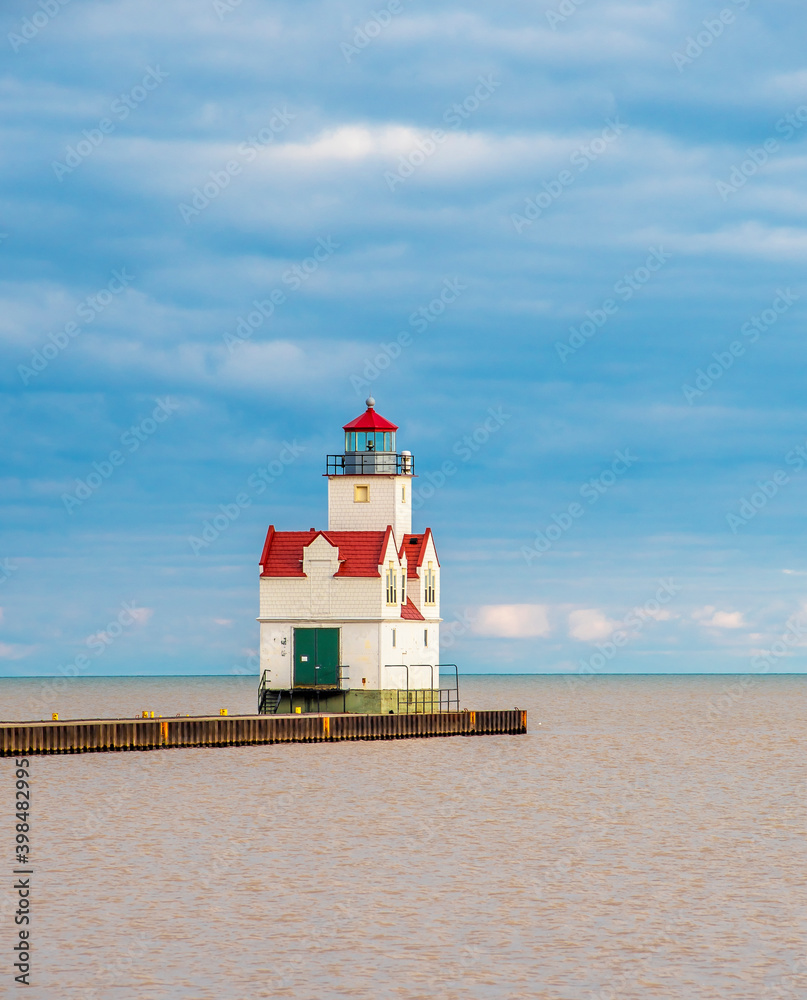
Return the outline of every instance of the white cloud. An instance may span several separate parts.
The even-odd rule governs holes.
[[[570,613],[568,618],[569,626],[569,636],[580,641],[593,641],[607,637],[614,631],[618,623],[610,619],[601,611],[597,609],[578,609]]]
[[[679,616],[666,609],[650,609],[646,607],[634,608],[633,613],[641,618],[649,618],[658,621],[667,621],[679,617]]]
[[[420,138],[425,138],[428,133],[407,126],[392,124],[377,126],[346,124],[322,132],[310,141],[298,143],[290,142],[277,146],[274,151],[279,159],[298,159],[327,161],[338,160],[359,160],[374,156],[386,156],[405,153],[414,148]]]
[[[512,604],[508,605],[487,605],[479,607],[473,628],[473,632],[478,635],[508,638],[524,638],[549,636],[551,630],[547,606],[538,604]]]
[[[32,652],[35,647],[18,644],[14,644],[0,643],[0,659],[16,660],[24,658]]]
[[[741,612],[733,612],[717,611],[714,606],[708,605],[693,612],[692,617],[705,627],[724,629],[736,629],[748,627]]]

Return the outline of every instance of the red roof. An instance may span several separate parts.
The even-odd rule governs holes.
[[[379,577],[379,566],[383,557],[390,528],[385,531],[302,531],[278,532],[270,525],[261,557],[261,575],[265,577],[304,577],[302,562],[305,548],[321,535],[339,549],[340,566],[336,577]]]
[[[372,430],[387,431],[397,431],[398,427],[375,412],[374,407],[369,407],[364,413],[349,423],[343,426],[344,431]]]
[[[414,604],[410,598],[407,598],[406,604],[402,605],[401,614],[401,619],[425,621],[424,617]]]
[[[431,529],[427,529],[422,535],[414,534],[405,535],[399,551],[399,560],[406,554],[407,560],[407,578],[417,578],[417,568],[422,565],[425,552],[427,539],[431,537]],[[440,567],[439,558],[436,564]]]

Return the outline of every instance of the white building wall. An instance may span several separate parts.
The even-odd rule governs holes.
[[[328,596],[323,597],[312,589],[311,581],[304,577],[285,578],[275,577],[261,577],[259,619],[296,620],[301,623],[317,618],[326,621],[336,621],[350,619],[378,620],[383,614],[386,607],[383,590],[384,578],[321,578],[316,585]]]
[[[358,622],[344,622],[342,626],[342,663],[348,665],[349,688],[357,690],[363,688],[370,690],[380,690],[382,681],[379,665],[379,631],[376,623]]]
[[[430,688],[433,680],[435,688],[439,687],[439,624],[399,619],[385,621],[380,624],[381,640],[381,689],[405,690],[407,686],[407,671],[391,665],[406,664],[409,668],[409,689]],[[428,646],[423,634],[428,631]],[[395,633],[395,644],[393,647],[393,629]]]
[[[261,622],[260,627],[260,671],[269,670],[269,684],[271,688],[287,690],[291,687],[293,664],[292,627],[291,623]]]
[[[412,477],[379,475],[355,476],[329,476],[328,483],[329,517],[328,528],[335,531],[384,531],[389,524],[399,540],[411,532],[412,517],[411,506],[411,495]],[[369,502],[356,502],[354,487],[358,485],[367,486],[369,490]]]

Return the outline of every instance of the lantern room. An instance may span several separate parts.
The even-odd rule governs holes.
[[[371,395],[366,401],[366,411],[343,427],[345,438],[344,455],[328,455],[327,474],[368,475],[413,474],[413,459],[410,452],[397,453],[396,442],[397,426],[375,412],[375,401]]]
[[[396,453],[396,433],[398,427],[375,412],[375,401],[371,395],[366,401],[367,411],[344,426],[345,436],[345,453],[370,453],[375,452]]]

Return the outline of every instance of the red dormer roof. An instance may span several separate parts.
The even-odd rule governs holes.
[[[426,548],[427,541],[431,536],[431,529],[427,529],[423,534],[411,534],[405,535],[399,551],[399,560],[406,554],[407,561],[407,578],[417,578],[417,568],[422,565]],[[435,547],[435,555],[438,567],[440,566]]]
[[[411,598],[407,598],[406,602],[401,609],[401,619],[412,620],[425,621],[424,617],[411,600]]]
[[[349,423],[343,426],[344,431],[376,430],[377,431],[397,431],[398,427],[375,412],[374,408],[370,406],[364,413]]]
[[[314,531],[278,532],[270,525],[261,557],[261,575],[265,577],[304,577],[302,563],[305,548],[321,535],[338,548],[340,564],[336,577],[379,577],[379,568],[390,531],[336,531],[320,532]]]

